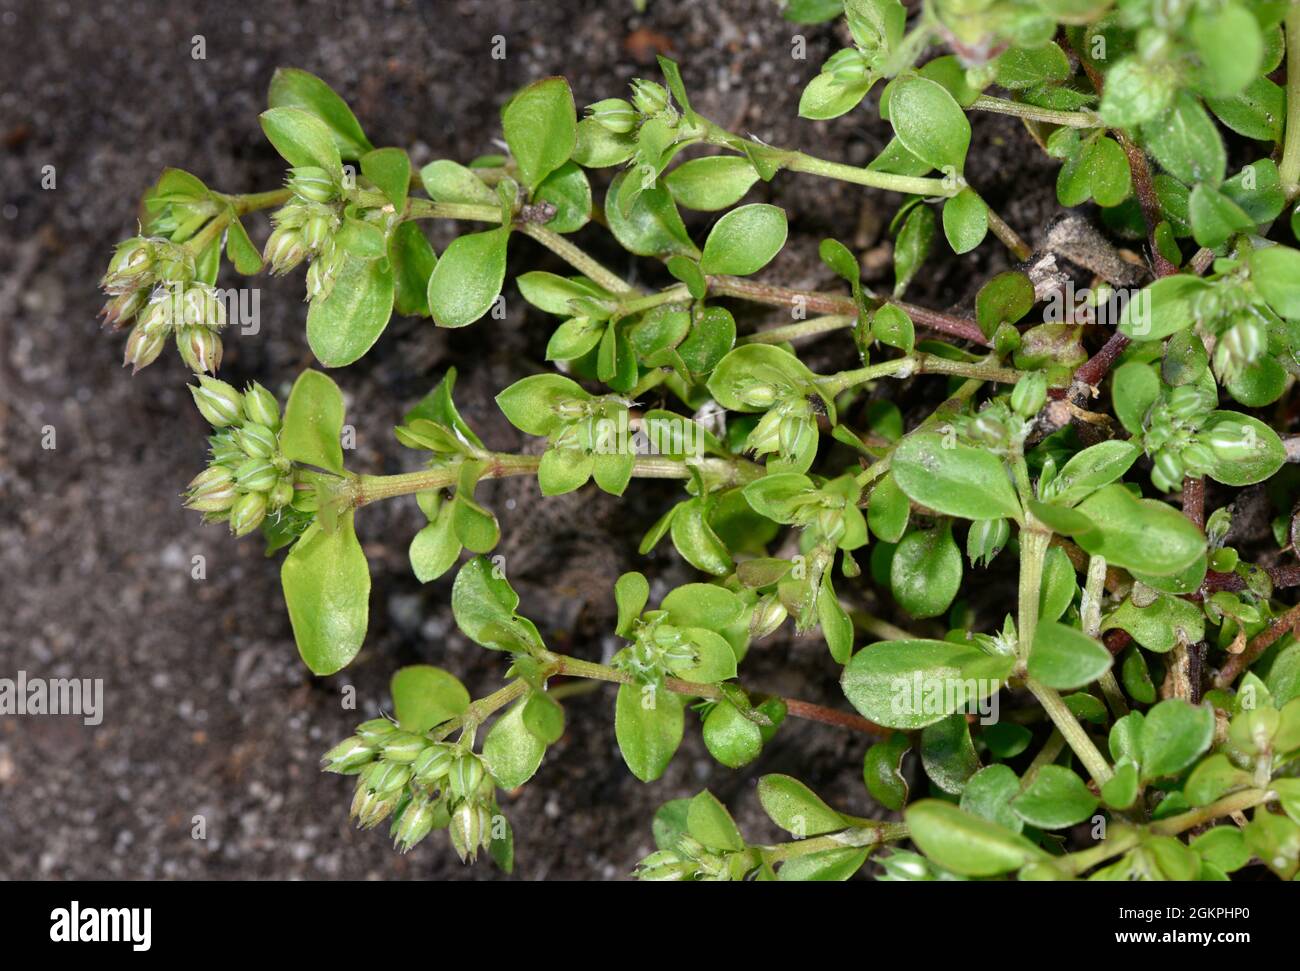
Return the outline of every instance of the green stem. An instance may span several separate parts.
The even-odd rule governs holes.
[[[612,271],[605,267],[565,237],[543,226],[533,223],[525,223],[515,228],[537,241],[607,291],[617,294],[638,294],[638,290]]]
[[[292,192],[287,188],[265,192],[223,196],[234,209],[237,215],[242,215],[255,211],[282,206],[292,198]]]
[[[783,325],[764,330],[739,338],[736,344],[750,344],[754,343],[775,344],[853,327],[856,322],[856,315],[834,314],[820,316],[788,325]]]
[[[458,482],[460,462],[453,462],[439,467],[392,475],[360,475],[351,480],[349,505],[358,507],[382,500],[452,486]],[[700,466],[706,479],[724,485],[742,484],[762,475],[762,467],[742,459],[729,460],[722,458],[708,457],[691,464]],[[473,458],[489,463],[480,478],[497,478],[535,474],[540,464],[541,455],[518,455],[507,453],[487,453]],[[636,456],[632,476],[640,478],[686,479],[691,477],[691,467],[684,461],[669,456]]]
[[[1042,684],[1031,678],[1025,678],[1025,685],[1039,702],[1098,786],[1102,785],[1111,778],[1113,771],[1073,714],[1064,703],[1057,691]]]
[[[854,386],[883,377],[895,376],[901,378],[923,373],[952,375],[1010,384],[1015,384],[1022,376],[1020,371],[983,362],[956,361],[920,352],[906,356],[820,378],[819,383],[822,389],[832,397]]]
[[[908,837],[909,833],[906,823],[890,822],[864,821],[864,825],[833,834],[788,842],[760,849],[765,861],[770,865],[791,859],[830,850],[877,845],[886,842],[902,840]]]
[[[1288,200],[1294,200],[1300,193],[1300,5],[1292,4],[1285,19],[1285,35],[1287,70],[1286,95],[1287,112],[1283,153],[1279,168],[1279,175],[1282,186]]]
[[[888,735],[889,730],[876,725],[857,715],[791,698],[782,698],[789,716],[850,729],[873,735]],[[550,674],[576,677],[621,684],[635,683],[631,675],[607,665],[565,655],[549,654],[544,659]],[[712,700],[723,697],[717,685],[692,682],[670,677],[664,679],[664,686],[675,693]]]
[[[1023,119],[1074,128],[1083,129],[1101,127],[1101,122],[1094,113],[1083,111],[1075,112],[1043,108],[1021,102],[988,96],[979,96],[970,107],[980,110],[1017,117]]]
[[[701,126],[700,135],[705,142],[728,148],[743,155],[748,146],[760,152],[779,152],[783,168],[795,171],[885,190],[931,197],[948,197],[956,195],[964,186],[962,180],[911,177],[876,171],[821,159],[796,150],[780,150],[751,139],[742,138],[701,116],[699,120]]]
[[[1045,558],[1051,534],[1032,526],[1027,526],[1020,532],[1020,561],[1017,622],[1017,653],[1021,661],[1027,660],[1037,627]]]
[[[478,726],[495,712],[525,694],[530,686],[524,679],[516,679],[491,694],[472,702],[460,716],[443,725],[433,737],[433,741],[440,741],[458,729],[472,738]]]
[[[408,202],[407,219],[453,219],[493,223],[501,223],[501,209],[495,206],[458,203],[443,203],[421,198],[410,198]]]

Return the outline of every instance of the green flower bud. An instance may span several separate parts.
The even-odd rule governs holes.
[[[1183,421],[1191,421],[1207,414],[1218,405],[1214,393],[1197,385],[1182,385],[1169,392],[1167,399],[1168,410],[1174,418]]]
[[[758,457],[778,449],[780,441],[780,430],[783,418],[779,410],[771,410],[766,413],[751,431],[746,440],[746,449],[751,451]]]
[[[1033,371],[1022,376],[1013,389],[1010,399],[1011,408],[1023,418],[1029,419],[1037,415],[1046,402],[1047,378],[1045,371]]]
[[[655,116],[667,110],[669,98],[668,91],[661,85],[655,82],[642,79],[636,79],[631,83],[632,93],[632,101],[638,111],[647,116]]]
[[[453,750],[446,745],[435,743],[424,748],[412,764],[412,769],[417,781],[426,785],[435,785],[449,775],[456,757]]]
[[[176,244],[167,243],[159,245],[156,251],[153,276],[159,281],[184,284],[194,280],[196,273],[194,255],[184,247]]]
[[[407,852],[425,838],[433,830],[436,815],[433,801],[423,796],[416,796],[405,809],[398,822],[395,837],[395,845],[403,853]]]
[[[182,358],[188,367],[197,374],[208,373],[214,374],[219,368],[223,350],[222,342],[216,332],[204,326],[186,326],[177,331],[176,342]]]
[[[300,227],[280,225],[276,227],[269,236],[263,252],[263,257],[274,275],[283,275],[299,265],[308,256],[308,250],[304,244]]]
[[[223,428],[242,419],[243,415],[241,395],[234,387],[223,381],[204,375],[198,375],[199,385],[189,387],[197,407],[206,420],[216,428]]]
[[[139,326],[149,332],[165,336],[173,331],[176,320],[174,294],[164,288],[158,288],[150,298],[140,317]]]
[[[332,288],[333,281],[328,266],[324,260],[318,259],[310,264],[306,276],[307,299],[312,300],[326,296]]]
[[[788,615],[787,609],[781,602],[777,596],[773,594],[762,599],[755,606],[751,615],[749,628],[751,636],[755,639],[760,639],[774,632],[784,622]]]
[[[695,871],[694,863],[682,860],[674,850],[659,850],[642,859],[634,871],[633,876],[640,880],[660,882],[685,880]]]
[[[1183,447],[1179,455],[1187,474],[1196,477],[1201,477],[1211,473],[1218,463],[1213,450],[1208,446],[1199,442],[1193,442]]]
[[[788,415],[781,419],[778,432],[779,450],[782,457],[789,459],[798,455],[805,444],[815,433],[815,429],[807,419],[796,415]]]
[[[275,396],[262,385],[254,381],[249,384],[244,392],[243,400],[245,413],[250,420],[267,427],[273,431],[278,431],[281,424],[281,412]]]
[[[737,394],[744,405],[759,409],[768,409],[776,402],[778,395],[777,389],[769,384],[756,382],[743,387]]]
[[[855,49],[850,48],[840,50],[833,54],[822,65],[822,73],[830,74],[840,83],[845,85],[865,81],[871,72],[870,64],[863,54]]]
[[[252,493],[267,493],[275,484],[279,477],[278,471],[267,459],[254,457],[247,459],[239,465],[235,472],[235,480],[240,490]]]
[[[281,477],[270,490],[268,494],[268,508],[273,512],[291,504],[295,497],[295,490],[292,482],[289,478]]]
[[[412,733],[400,731],[388,736],[385,740],[382,747],[383,757],[388,761],[400,763],[413,763],[431,743],[422,736]]]
[[[968,424],[967,433],[973,441],[991,446],[1001,446],[1006,444],[1008,436],[1007,426],[991,415],[980,413]]]
[[[1233,461],[1242,459],[1252,454],[1256,448],[1254,430],[1241,423],[1233,421],[1223,421],[1218,423],[1208,435],[1203,432],[1197,439],[1210,448],[1218,459],[1224,461]]]
[[[325,213],[318,212],[309,217],[302,227],[302,237],[303,243],[309,251],[318,251],[333,232],[335,227],[335,221],[333,217]]]
[[[376,750],[359,737],[354,736],[340,743],[326,753],[321,760],[322,771],[351,775],[360,773],[363,767],[372,762],[376,754]]]
[[[291,167],[288,186],[295,196],[308,202],[327,203],[337,195],[337,187],[333,179],[325,169],[313,166]]]
[[[146,237],[137,236],[119,243],[111,257],[108,269],[100,282],[101,288],[111,295],[121,295],[146,287],[152,281],[155,258],[155,243]]]
[[[381,744],[382,740],[398,730],[396,724],[385,718],[374,718],[360,724],[355,731],[356,736],[364,740],[367,744],[376,745]]]
[[[137,324],[132,329],[128,337],[124,353],[123,366],[131,366],[134,373],[154,362],[161,352],[166,342],[166,334],[152,333],[145,329],[142,324]]]
[[[1184,476],[1184,466],[1179,454],[1169,447],[1158,452],[1154,458],[1154,468],[1166,483],[1180,484]]]
[[[242,462],[246,457],[238,444],[234,434],[234,428],[216,433],[209,437],[211,460],[212,464],[226,465],[232,469]]]
[[[595,121],[607,130],[617,134],[625,134],[633,130],[637,119],[635,110],[626,100],[617,98],[608,98],[587,106],[585,110],[586,116]]]
[[[192,479],[187,488],[185,505],[189,508],[206,513],[222,512],[231,508],[237,497],[234,482],[234,477],[228,468],[214,464]]]
[[[278,450],[278,441],[274,432],[266,426],[250,420],[236,431],[235,436],[243,452],[250,457],[268,459]],[[247,412],[248,401],[245,397],[244,404]]]
[[[238,498],[231,508],[229,516],[229,525],[232,532],[236,537],[241,537],[257,529],[265,518],[267,507],[266,496],[259,492],[252,492]]]
[[[449,779],[449,788],[453,796],[458,799],[469,799],[476,793],[486,774],[480,759],[471,753],[466,753],[458,758],[452,766]]]
[[[1004,548],[1010,536],[1010,527],[1007,519],[972,521],[967,538],[967,554],[972,566],[989,564]]]

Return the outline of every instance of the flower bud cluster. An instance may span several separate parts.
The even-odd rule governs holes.
[[[1239,377],[1244,370],[1258,361],[1267,352],[1269,340],[1269,322],[1254,304],[1246,287],[1236,278],[1226,277],[1194,296],[1191,309],[1194,318],[1217,337],[1213,357],[1214,374],[1222,381],[1230,381]]]
[[[743,399],[753,407],[765,407],[764,402],[770,402],[768,409],[747,437],[744,447],[759,458],[775,452],[781,460],[793,462],[818,439],[816,415],[812,403],[801,394],[788,392],[782,393],[771,385],[755,384],[742,393]]]
[[[1028,387],[1027,394],[1017,395],[1015,403],[1024,410],[1013,410],[1008,401],[1000,399],[989,403],[974,415],[960,416],[954,420],[953,424],[959,436],[976,447],[986,449],[1000,455],[1009,455],[1020,449],[1030,430],[1033,412],[1026,418],[1023,413],[1031,409],[1036,397],[1033,387]]]
[[[1220,461],[1231,457],[1236,448],[1246,437],[1244,432],[1234,437],[1232,428],[1216,428],[1213,434],[1200,432],[1200,427],[1217,406],[1217,397],[1214,392],[1198,385],[1183,385],[1167,391],[1148,413],[1143,441],[1146,452],[1153,460],[1152,483],[1163,491],[1173,491],[1179,488],[1185,476],[1199,477],[1208,474]]]
[[[733,851],[716,850],[707,847],[688,835],[682,835],[672,848],[659,850],[642,859],[637,865],[633,875],[641,880],[652,881],[741,881],[757,864],[754,852],[748,849]]]
[[[491,844],[496,817],[495,782],[479,757],[459,744],[432,741],[422,735],[404,731],[385,718],[376,718],[359,725],[355,734],[330,750],[322,758],[322,770],[358,777],[350,815],[361,828],[372,828],[392,815],[391,833],[399,850],[407,852],[436,829],[447,828],[454,849],[462,861],[472,861]]]
[[[659,684],[672,667],[681,665],[692,666],[698,662],[699,651],[683,630],[669,623],[667,612],[651,610],[635,623],[630,645],[615,655],[611,662],[613,667],[630,675],[643,684]]]
[[[198,385],[190,388],[199,411],[217,431],[210,439],[211,455],[208,467],[191,481],[185,494],[185,506],[203,513],[207,522],[225,521],[236,536],[243,536],[258,528],[268,514],[277,513],[294,500],[293,467],[281,450],[278,437],[281,427],[280,409],[272,393],[254,381],[242,394],[226,382],[200,375]]]

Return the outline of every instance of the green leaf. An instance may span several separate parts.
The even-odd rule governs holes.
[[[908,736],[900,732],[870,746],[865,756],[863,770],[864,782],[871,796],[884,807],[896,812],[901,810],[907,801],[909,790],[907,782],[901,771],[902,761],[911,744]]]
[[[951,522],[945,521],[934,529],[914,530],[904,537],[895,550],[890,569],[890,589],[898,604],[913,617],[919,619],[938,616],[948,609],[960,586],[963,570],[961,553],[952,536]]]
[[[348,254],[338,271],[333,285],[327,294],[312,301],[307,316],[307,340],[318,361],[326,367],[344,367],[360,359],[374,344],[387,326],[392,314],[395,293],[392,269],[384,260],[365,260]]]
[[[515,652],[536,650],[543,646],[540,635],[532,622],[516,613],[519,597],[493,563],[480,555],[466,562],[461,568],[453,585],[451,601],[454,618],[461,631],[474,642],[484,647]]]
[[[621,684],[616,695],[615,733],[622,756],[630,771],[642,782],[652,782],[661,776],[681,742],[684,725],[684,708],[679,697],[665,689],[655,691],[652,686]]]
[[[1055,765],[1045,765],[1040,768],[1028,787],[1010,802],[1013,810],[1025,822],[1042,829],[1063,829],[1088,819],[1097,808],[1099,801],[1090,791],[1082,779],[1070,769]]]
[[[943,86],[934,81],[919,77],[904,77],[894,82],[890,89],[890,121],[900,141],[908,151],[934,168],[941,171],[950,166],[958,175],[962,172],[971,135],[970,125],[963,110]]]
[[[690,239],[672,197],[667,190],[657,185],[650,185],[638,194],[628,210],[624,211],[617,201],[626,179],[641,177],[634,171],[620,173],[613,181],[606,196],[605,214],[610,230],[621,245],[634,254],[665,259],[674,255],[682,255],[698,259],[700,254]]]
[[[1056,505],[1071,506],[1081,501],[1096,490],[1121,478],[1143,452],[1132,441],[1108,440],[1086,448],[1072,456],[1051,481],[1046,499]]]
[[[342,474],[344,470],[340,437],[344,415],[343,396],[336,383],[322,372],[307,369],[299,376],[290,393],[280,434],[280,448],[286,459]]]
[[[1147,148],[1164,169],[1187,185],[1203,182],[1216,186],[1223,182],[1226,166],[1226,154],[1223,142],[1213,122],[1200,102],[1188,92],[1182,91],[1177,94],[1171,107],[1153,121],[1142,125],[1142,134]]]
[[[1121,484],[1113,484],[1104,487],[1085,500],[1076,508],[1096,526],[1094,530],[1075,536],[1078,543],[1087,553],[1104,556],[1108,564],[1157,576],[1170,576],[1187,568],[1204,555],[1206,542],[1202,532],[1177,510],[1155,500],[1137,499]]]
[[[1023,822],[1011,808],[1011,802],[1020,792],[1020,780],[1009,766],[1002,764],[994,764],[979,770],[966,783],[961,793],[960,808],[963,812],[976,816],[1016,833],[1023,829]]]
[[[1139,790],[1139,778],[1136,766],[1132,761],[1124,761],[1117,764],[1113,775],[1100,788],[1102,799],[1108,807],[1122,810],[1134,806]]]
[[[499,205],[498,196],[472,170],[451,160],[441,159],[425,165],[420,171],[421,182],[427,192],[436,202],[494,206]]]
[[[910,503],[907,496],[898,486],[891,472],[887,473],[877,481],[868,502],[867,520],[871,530],[878,538],[890,543],[897,543],[905,533],[910,514]]]
[[[682,628],[705,628],[716,631],[721,631],[736,622],[744,611],[744,603],[735,593],[723,587],[705,583],[690,583],[678,587],[664,596],[659,608],[668,613],[671,623]]]
[[[1254,250],[1249,257],[1251,280],[1258,292],[1280,316],[1296,319],[1300,317],[1300,251],[1279,245]]]
[[[924,854],[940,866],[959,874],[975,877],[993,876],[1017,869],[1044,856],[1042,852],[1025,838],[1000,826],[965,812],[949,803],[927,798],[907,808],[905,815],[913,841]]]
[[[982,199],[969,187],[944,202],[942,218],[945,235],[954,252],[962,254],[974,249],[984,238],[988,230],[988,209]]]
[[[708,848],[721,851],[739,851],[745,849],[745,841],[726,807],[706,789],[693,798],[690,802],[687,814],[687,830],[692,837]]]
[[[799,101],[798,110],[799,117],[817,120],[828,120],[845,114],[857,106],[871,89],[877,77],[872,71],[860,77],[843,78],[831,72],[822,72],[813,78],[804,88]]]
[[[555,207],[556,212],[545,224],[547,228],[560,233],[572,233],[585,226],[590,219],[593,207],[593,199],[589,181],[584,171],[574,162],[568,161],[548,175],[534,193],[534,201],[540,203],[549,203]]]
[[[1160,398],[1161,388],[1159,376],[1151,366],[1137,361],[1131,361],[1122,365],[1115,371],[1112,383],[1112,398],[1114,411],[1125,429],[1132,435],[1142,435],[1146,411]]]
[[[348,510],[331,532],[326,532],[318,522],[311,525],[289,552],[281,567],[282,587],[299,653],[312,672],[322,676],[335,673],[349,664],[362,647],[368,623],[368,604],[371,583],[367,560],[354,531],[353,510]]]
[[[1184,794],[1193,806],[1206,806],[1235,790],[1248,787],[1252,784],[1253,778],[1251,774],[1234,766],[1225,753],[1217,753],[1201,761],[1190,774],[1183,788]]]
[[[502,109],[502,121],[505,138],[515,159],[519,178],[530,193],[553,171],[569,160],[576,144],[577,126],[575,106],[568,82],[563,77],[550,77],[533,82],[515,95]]]
[[[423,734],[437,725],[463,714],[472,701],[469,693],[457,678],[443,669],[428,665],[411,665],[397,670],[391,679],[390,690],[398,723],[404,731]]]
[[[1130,596],[1105,619],[1102,630],[1117,628],[1127,631],[1143,647],[1159,653],[1166,653],[1179,643],[1198,644],[1205,636],[1204,615],[1197,605],[1176,597],[1161,595],[1144,607],[1137,607]]]
[[[561,705],[544,692],[533,691],[528,696],[523,707],[523,721],[528,731],[545,745],[555,744],[563,735],[565,726],[565,714]]]
[[[943,641],[925,640],[900,640],[867,645],[854,655],[843,671],[841,685],[847,698],[864,717],[887,727],[909,730],[922,728],[974,704],[998,688],[998,683],[1010,673],[1014,662],[1010,657],[991,657],[974,648]]]
[[[1020,518],[1021,507],[1002,461],[991,452],[956,442],[948,442],[938,433],[922,432],[909,435],[896,448],[891,464],[892,475],[899,488],[912,500],[936,512],[968,519]]]
[[[615,584],[614,590],[618,616],[616,632],[620,637],[628,637],[632,629],[633,622],[639,618],[645,607],[649,596],[649,585],[644,575],[636,572],[622,574]]]
[[[1197,11],[1191,21],[1191,33],[1200,62],[1200,75],[1206,95],[1228,96],[1239,92],[1258,74],[1264,53],[1263,37],[1254,15],[1242,5],[1230,3],[1214,11]]]
[[[674,546],[687,562],[704,572],[717,576],[724,576],[732,571],[734,564],[729,551],[708,522],[704,502],[701,498],[695,498],[680,504],[672,520],[670,529]]]
[[[1208,749],[1213,739],[1215,722],[1213,709],[1209,705],[1193,706],[1182,699],[1168,699],[1158,703],[1146,712],[1139,737],[1140,762],[1143,778],[1150,779],[1174,775],[1183,771]]]
[[[1052,688],[1068,690],[1085,686],[1098,678],[1110,668],[1112,661],[1111,653],[1096,640],[1077,629],[1054,621],[1039,623],[1036,629],[1028,662],[1028,674],[1033,678]]]
[[[444,327],[463,327],[481,318],[492,306],[500,293],[504,280],[509,228],[502,228],[458,237],[448,247],[429,277],[427,296],[428,304],[435,323]]]
[[[1191,840],[1190,846],[1204,861],[1218,867],[1223,873],[1230,873],[1243,867],[1250,861],[1251,853],[1246,847],[1241,830],[1232,824],[1218,825]]]
[[[529,435],[544,436],[565,425],[565,421],[556,410],[568,402],[589,400],[591,396],[571,379],[558,374],[538,374],[519,380],[499,393],[495,400],[505,416],[514,426]]]
[[[770,774],[762,777],[758,784],[758,796],[763,809],[775,824],[798,838],[814,836],[846,829],[849,823],[843,816],[828,806],[803,783],[787,775]]]
[[[496,720],[484,740],[482,755],[486,767],[499,786],[504,789],[514,789],[528,781],[539,767],[547,746],[529,731],[523,719],[525,701],[512,706]]]
[[[980,762],[973,745],[965,714],[954,713],[923,729],[921,734],[920,753],[923,768],[930,780],[938,789],[951,795],[961,795],[969,779],[980,769]]]
[[[915,335],[913,322],[906,312],[892,303],[886,303],[877,310],[871,319],[871,331],[881,343],[898,349],[909,355],[915,347]]]
[[[751,762],[760,754],[763,740],[761,727],[726,700],[721,700],[706,714],[702,729],[703,740],[711,755],[720,763],[730,768],[738,768]]]
[[[1056,43],[1049,42],[1040,46],[1030,47],[1013,47],[999,56],[994,63],[996,84],[1011,90],[1027,89],[1047,82],[1064,81],[1070,74],[1070,66],[1065,54]]]
[[[379,188],[392,204],[399,214],[404,211],[411,179],[411,168],[409,156],[403,149],[390,147],[373,150],[362,156],[360,162],[362,174]]]
[[[373,148],[348,105],[322,80],[309,72],[292,68],[278,68],[273,75],[268,92],[268,107],[273,108],[301,108],[312,114],[326,125],[342,158],[351,160],[359,158]]]
[[[429,316],[427,294],[429,278],[437,261],[433,248],[416,222],[402,222],[389,235],[387,256],[392,268],[394,287],[394,307],[398,313],[409,316]]]
[[[239,274],[252,275],[258,273],[262,269],[263,263],[260,253],[252,243],[241,221],[237,218],[233,218],[229,221],[226,248],[227,257]]]
[[[1254,229],[1255,221],[1225,194],[1206,184],[1199,184],[1193,188],[1189,202],[1189,213],[1196,242],[1212,250],[1221,246],[1238,233]]]
[[[1284,88],[1265,77],[1257,77],[1241,91],[1234,95],[1222,98],[1207,98],[1207,104],[1225,126],[1240,135],[1261,141],[1278,142],[1282,141],[1284,120],[1286,116],[1286,96]]]
[[[678,204],[689,209],[704,211],[715,211],[727,208],[738,202],[758,179],[758,174],[748,160],[742,156],[720,155],[689,160],[670,170],[663,178],[663,183]]]
[[[700,269],[706,274],[725,274],[743,276],[756,272],[768,263],[784,246],[788,230],[786,216],[783,210],[771,205],[755,203],[737,208],[723,215],[709,233],[700,262]]]
[[[872,847],[831,849],[792,858],[781,864],[778,874],[779,881],[844,881],[849,879],[864,865],[870,854]]]
[[[995,276],[982,286],[976,296],[976,318],[981,330],[986,337],[992,337],[1002,323],[1016,323],[1032,309],[1036,299],[1033,283],[1026,274],[1018,271],[1006,271]]]
[[[322,167],[336,179],[342,178],[342,162],[332,130],[315,115],[303,109],[291,107],[278,107],[262,112],[260,119],[264,133],[280,155],[294,167]]]
[[[414,574],[421,583],[428,583],[443,575],[454,565],[463,547],[454,530],[454,503],[444,502],[439,508],[436,518],[417,533],[411,542],[408,553]]]
[[[935,235],[935,218],[932,208],[920,204],[909,212],[897,236],[894,249],[895,284],[892,293],[895,299],[900,297],[928,255]]]
[[[1134,341],[1141,342],[1159,340],[1190,326],[1195,317],[1192,306],[1194,298],[1208,287],[1201,278],[1188,274],[1177,274],[1162,278],[1138,293],[1125,305],[1120,317],[1119,330]]]

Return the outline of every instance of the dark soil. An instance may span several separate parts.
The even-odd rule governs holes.
[[[657,76],[656,47],[679,56],[696,108],[739,131],[861,165],[884,145],[889,127],[867,109],[827,124],[797,119],[799,90],[839,42],[832,26],[789,26],[769,0],[653,0],[642,15],[626,0],[254,4],[2,2],[0,9],[0,595],[0,676],[104,678],[106,717],[95,729],[72,717],[0,718],[0,876],[63,878],[497,878],[490,865],[462,868],[440,835],[400,857],[380,833],[354,831],[347,822],[350,781],[317,772],[318,754],[387,704],[387,680],[397,666],[418,661],[448,667],[479,695],[499,685],[506,662],[468,642],[450,622],[448,579],[421,588],[406,565],[406,542],[421,522],[413,501],[386,503],[358,517],[374,576],[370,636],[357,662],[338,677],[314,680],[296,656],[274,562],[182,509],[176,495],[203,463],[205,426],[184,389],[187,377],[172,351],[134,378],[118,367],[123,338],[99,332],[97,281],[115,241],[132,233],[136,199],[164,165],[182,166],[223,191],[254,191],[278,186],[284,171],[256,123],[274,67],[295,64],[325,77],[351,104],[375,143],[408,146],[416,163],[495,152],[499,106],[512,90],[544,74],[566,74],[579,105],[619,93],[633,76]],[[756,778],[770,771],[795,771],[831,802],[854,814],[877,814],[860,781],[866,738],[807,723],[790,723],[757,763],[738,773],[722,770],[703,750],[696,723],[663,781],[644,787],[624,769],[612,739],[613,692],[603,689],[568,701],[569,727],[532,783],[504,801],[517,833],[518,878],[622,878],[651,847],[650,818],[658,804],[711,786],[753,839],[777,838],[752,795]],[[635,557],[638,538],[679,493],[671,484],[634,484],[623,503],[590,488],[564,499],[543,500],[529,481],[484,487],[481,498],[501,516],[509,574],[551,644],[596,659],[612,651],[612,580],[625,568],[644,568],[663,589],[692,576],[668,546],[649,559]],[[454,364],[462,412],[494,448],[520,447],[491,397],[514,379],[541,367],[548,326],[507,286],[508,318],[446,333],[421,320],[397,319],[364,361],[338,374],[358,441],[347,462],[354,471],[394,472],[418,461],[391,438],[391,425]],[[819,240],[833,234],[863,251],[869,283],[891,279],[887,225],[897,197],[809,177],[784,175],[753,192],[792,213],[792,241],[768,275],[794,287],[833,287],[834,279],[815,257]],[[1054,166],[1011,119],[979,117],[968,173],[1008,222],[1035,244],[1055,211]],[[221,377],[240,384],[257,378],[282,395],[309,357],[300,273],[285,279],[261,278],[261,334],[229,338]],[[816,637],[758,647],[745,669],[754,686],[844,707],[824,645]],[[991,240],[968,258],[932,260],[908,298],[941,309],[971,299],[973,282],[1007,266],[1005,252]],[[621,272],[642,273],[592,226],[579,239]],[[512,273],[561,266],[523,239],[512,247]],[[817,354],[850,367],[851,343],[824,340]],[[790,58],[794,33],[807,35],[807,60]],[[490,58],[494,34],[506,38],[507,58]],[[206,558],[206,580],[191,579],[193,557]],[[54,166],[56,188],[43,189],[44,166]],[[192,838],[202,816],[207,838]]]

